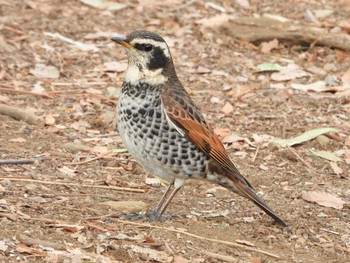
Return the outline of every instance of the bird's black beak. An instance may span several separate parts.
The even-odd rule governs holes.
[[[115,42],[128,48],[133,48],[133,46],[128,42],[127,41],[125,37],[112,37],[111,40]]]

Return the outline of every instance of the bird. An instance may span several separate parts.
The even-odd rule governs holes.
[[[125,48],[128,60],[128,64],[125,74],[117,106],[117,119],[118,131],[123,142],[131,155],[145,170],[169,184],[167,189],[154,210],[148,214],[150,220],[161,220],[165,211],[176,194],[188,179],[206,180],[219,185],[251,201],[282,226],[287,226],[284,220],[268,206],[264,200],[257,195],[253,187],[243,176],[230,158],[228,153],[200,110],[181,83],[177,75],[169,47],[164,39],[156,33],[145,30],[136,30],[125,36],[111,37],[113,41]]]

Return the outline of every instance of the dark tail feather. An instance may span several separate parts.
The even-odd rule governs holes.
[[[271,208],[255,193],[253,189],[248,186],[246,186],[241,182],[237,182],[239,183],[235,185],[243,194],[243,196],[247,198],[253,202],[266,213],[271,217],[278,223],[286,227],[287,227],[287,225]]]

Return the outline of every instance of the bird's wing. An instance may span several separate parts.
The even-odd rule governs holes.
[[[228,172],[228,176],[233,175],[240,181],[250,186],[252,186],[244,178],[237,169],[229,157],[227,152],[218,137],[206,122],[204,118],[197,107],[184,89],[174,89],[172,90],[168,89],[161,97],[163,108],[168,118],[175,126],[178,131],[185,136],[198,147],[198,148],[217,162]]]
[[[216,167],[220,174],[231,179],[235,186],[234,189],[228,188],[252,201],[274,219],[283,226],[287,226],[285,222],[255,193],[254,189],[248,181],[242,176],[229,157],[227,152],[215,133],[208,125],[198,109],[185,90],[182,88],[180,89],[167,90],[161,97],[162,105],[167,117],[174,126],[182,135],[187,137],[192,142],[202,151],[216,161]]]

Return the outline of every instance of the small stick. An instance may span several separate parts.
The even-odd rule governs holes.
[[[22,120],[30,124],[37,125],[44,125],[44,122],[42,118],[30,112],[17,108],[9,106],[4,104],[0,104],[0,114],[3,114],[18,120]]]
[[[252,160],[252,163],[254,163],[257,157],[259,149],[260,149],[260,148],[259,144],[256,149],[255,153]]]
[[[232,262],[236,263],[237,261],[237,259],[230,256],[228,256],[224,255],[211,252],[205,250],[201,250],[201,252],[208,256],[218,260],[228,262]]]
[[[342,142],[343,141],[341,137],[335,134],[327,133],[323,135],[338,142]]]
[[[71,165],[80,165],[88,163],[102,158],[111,153],[112,152],[107,152],[105,153],[100,155],[96,157],[83,161],[79,162],[67,163],[64,164]]]
[[[42,93],[38,93],[32,92],[31,91],[21,90],[15,89],[14,85],[13,88],[0,88],[0,91],[7,93],[12,93],[23,94],[37,96],[42,97],[49,98],[53,99],[53,97],[47,94]],[[0,86],[8,86],[12,87],[12,86],[4,84],[0,84]]]
[[[3,164],[32,164],[36,162],[42,161],[45,159],[42,157],[36,157],[38,158],[22,159],[23,158],[17,159],[0,159],[0,165]]]
[[[32,246],[39,245],[37,246],[48,247],[53,248],[59,250],[65,250],[65,245],[51,242],[38,239],[36,239],[20,234],[16,236],[16,237],[20,242],[26,244],[24,245]]]
[[[0,176],[0,180],[3,179],[7,179],[11,181],[19,181],[35,183],[53,185],[61,185],[65,186],[82,187],[96,188],[100,189],[113,190],[120,191],[131,192],[144,193],[145,191],[141,189],[136,189],[120,187],[109,186],[95,185],[78,184],[72,183],[58,182],[48,181],[44,181],[31,179],[15,178],[11,178],[4,176]]]
[[[299,160],[310,169],[313,169],[311,165],[304,160],[292,147],[288,146],[287,146],[288,148],[297,158]]]
[[[248,251],[251,251],[261,253],[274,258],[280,258],[278,255],[262,250],[249,247],[239,244],[235,242],[232,242],[221,240],[209,238],[204,237],[180,230],[169,228],[157,226],[146,224],[141,223],[133,222],[117,219],[116,221],[117,221],[121,223],[139,226],[144,227],[159,229],[173,232],[182,234],[196,238],[202,240],[210,241],[210,242],[223,244]]]

